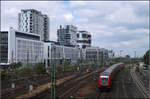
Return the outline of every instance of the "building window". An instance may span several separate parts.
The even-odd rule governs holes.
[[[82,38],[86,38],[86,34],[82,34]]]
[[[79,34],[77,34],[77,38],[79,38]]]
[[[82,45],[82,48],[85,49],[86,47],[86,45]]]
[[[88,35],[89,38],[91,38],[91,35]]]
[[[49,54],[49,50],[50,52],[49,48],[50,49],[48,45],[48,59],[50,55]]]

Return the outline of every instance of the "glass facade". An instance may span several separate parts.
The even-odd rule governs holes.
[[[0,62],[3,63],[7,63],[8,57],[8,32],[0,32]]]

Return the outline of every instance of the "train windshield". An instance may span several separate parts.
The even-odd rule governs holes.
[[[101,83],[105,85],[107,84],[108,80],[108,78],[101,78]]]

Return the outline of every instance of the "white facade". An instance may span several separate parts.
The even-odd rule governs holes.
[[[75,64],[78,58],[81,58],[79,57],[80,51],[80,49],[76,47],[70,47],[56,44],[53,42],[45,42],[44,45],[44,56],[46,67],[50,66],[51,65],[51,61],[53,61],[50,59],[56,59],[56,64],[57,66],[61,64],[63,60],[67,60],[71,62],[71,64]],[[54,51],[55,49],[55,53]]]
[[[83,59],[88,59],[86,60],[90,59],[88,60],[93,59],[97,59],[108,58],[108,50],[104,48],[95,47],[91,46],[93,47],[87,47],[84,49],[82,49]]]
[[[26,32],[33,33],[41,35],[41,40],[48,40],[49,38],[49,17],[48,19],[47,15],[44,15],[39,11],[32,9],[25,9],[20,11],[22,12],[18,14],[18,27],[19,31],[23,31]]]
[[[8,63],[18,62],[22,62],[23,64],[30,63],[32,64],[38,62],[44,62],[43,57],[44,59],[43,55],[44,43],[40,41],[40,35],[24,32],[17,31],[12,28],[10,28],[10,30],[8,32]]]
[[[109,50],[108,52],[108,56],[109,58],[113,58],[114,56],[114,54],[113,50]]]
[[[58,38],[57,41],[60,43],[58,44],[65,45],[71,45],[76,46],[77,42],[77,27],[72,25],[63,25],[65,26],[60,26],[60,29],[57,30],[57,34]]]
[[[82,49],[86,49],[84,48],[89,47],[91,46],[91,34],[89,32],[85,31],[78,31],[77,36],[77,46]]]

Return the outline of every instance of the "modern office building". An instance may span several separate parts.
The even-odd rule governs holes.
[[[20,11],[22,12],[18,14],[18,27],[19,31],[27,32],[29,33],[33,33],[41,35],[41,40],[43,40],[44,41],[49,39],[49,17],[48,19],[47,15],[41,13],[41,12],[34,9],[24,9]]]
[[[99,58],[104,58],[102,59],[109,58],[108,51],[108,50],[104,48],[100,48],[99,51]]]
[[[109,58],[113,58],[114,56],[114,54],[113,50],[109,50],[108,52],[108,56]]]
[[[95,47],[91,46],[93,47],[87,47],[84,49],[82,49],[83,59],[91,60],[94,59],[98,60],[101,59],[108,58],[108,50],[104,48]]]
[[[54,58],[55,60],[56,66],[57,66],[61,65],[64,60],[69,62],[71,64],[75,64],[80,57],[80,49],[77,47],[71,46],[67,46],[61,45],[56,42],[52,41],[46,41],[44,44],[44,55],[45,63],[46,67],[50,66],[51,68],[51,60],[52,62]]]
[[[8,57],[8,32],[6,31],[4,31],[0,33],[0,62],[6,65],[7,65]]]
[[[86,47],[85,52],[85,57],[87,60],[92,59],[98,59],[98,53],[99,47]]]
[[[77,42],[77,27],[72,25],[67,25],[61,26],[60,24],[60,29],[57,30],[57,38],[58,36],[57,40],[59,44],[64,45],[71,45],[76,46]]]
[[[91,34],[89,32],[85,31],[78,31],[77,36],[77,46],[82,49],[86,49],[84,48],[89,47],[91,46]]]
[[[19,31],[17,31],[12,28],[10,28],[9,31],[2,31],[0,32],[1,34],[1,39],[0,39],[1,41],[0,46],[1,50],[0,54],[1,56],[1,60],[0,64],[3,65],[9,64],[8,65],[15,62],[22,62],[24,64],[33,64],[39,62],[44,62],[43,52],[44,46],[44,42],[41,41],[41,39],[40,35],[34,33],[30,33]]]

